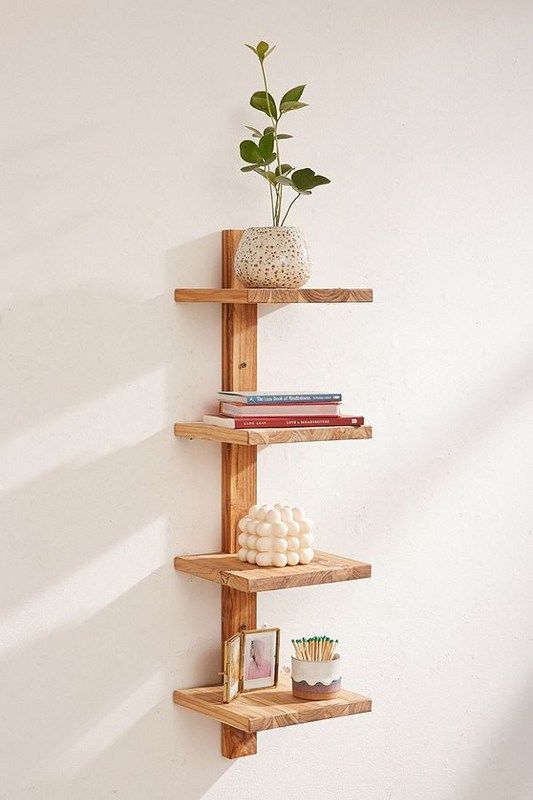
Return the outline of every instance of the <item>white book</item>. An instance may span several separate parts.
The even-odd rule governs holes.
[[[340,403],[315,404],[257,405],[250,405],[234,404],[226,402],[221,402],[221,413],[225,414],[232,417],[273,417],[277,416],[281,417],[300,416],[304,417],[315,416],[337,416],[340,412]]]

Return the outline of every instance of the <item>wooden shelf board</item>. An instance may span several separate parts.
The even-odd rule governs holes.
[[[222,686],[197,688],[175,691],[173,695],[174,703],[201,713],[225,724],[245,732],[250,733],[320,720],[357,714],[371,711],[373,701],[365,696],[344,690],[334,699],[309,701],[296,698],[291,693],[290,682],[283,678],[278,687],[241,694],[228,704],[222,702]]]
[[[301,303],[348,303],[361,302],[365,303],[373,301],[373,290],[369,288],[353,289],[332,288],[328,289],[312,288],[302,289],[238,288],[176,288],[174,294],[175,302],[213,302],[231,304],[278,304]]]
[[[174,561],[175,569],[246,593],[301,587],[367,578],[371,577],[371,565],[366,563],[315,550],[315,558],[310,564],[284,567],[259,567],[239,560],[236,555],[220,553],[176,557]]]
[[[181,438],[210,440],[220,442],[247,445],[266,445],[280,443],[289,443],[340,440],[367,439],[372,438],[372,426],[366,426],[354,427],[350,426],[253,429],[231,429],[199,422],[188,422],[186,423],[175,423],[174,428],[175,436]]]

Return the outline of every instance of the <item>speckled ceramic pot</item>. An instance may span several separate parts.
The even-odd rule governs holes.
[[[237,278],[247,287],[296,288],[303,286],[308,280],[311,274],[309,249],[299,229],[295,227],[253,227],[245,230],[235,256],[234,267]]]

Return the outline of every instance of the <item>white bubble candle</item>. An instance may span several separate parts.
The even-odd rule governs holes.
[[[299,564],[308,564],[314,559],[314,521],[306,516],[304,509],[278,503],[272,506],[267,505],[250,507],[247,514],[238,523],[239,534],[238,539],[239,549],[237,554],[240,561],[250,563],[262,567],[276,567],[295,566]]]

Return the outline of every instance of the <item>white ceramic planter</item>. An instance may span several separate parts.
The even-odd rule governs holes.
[[[247,287],[299,288],[307,282],[311,273],[309,249],[299,229],[295,227],[255,227],[246,229],[241,239],[235,256],[234,267],[237,278]]]
[[[292,677],[292,691],[294,696],[304,699],[313,700],[322,700],[337,696],[341,689],[341,661],[340,654],[336,653],[332,660],[324,661],[310,661],[299,659],[293,656],[291,673]]]

